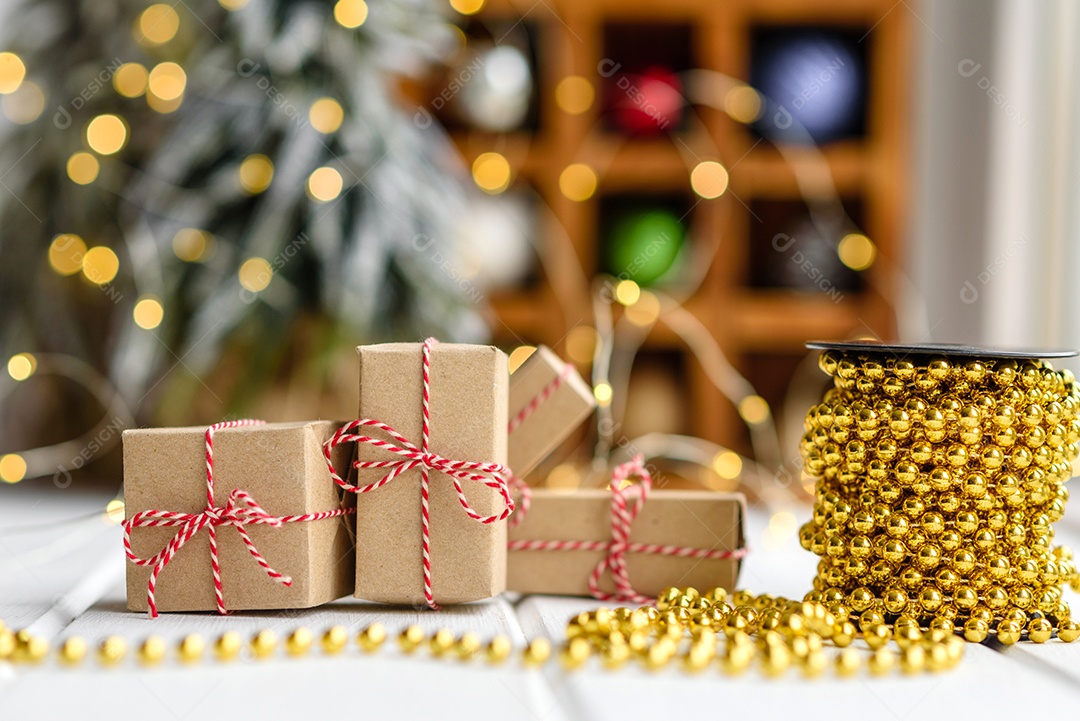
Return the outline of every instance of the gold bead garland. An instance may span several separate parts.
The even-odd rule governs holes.
[[[817,478],[813,517],[800,531],[800,544],[821,557],[811,599],[845,606],[861,629],[890,620],[910,622],[922,629],[951,622],[970,641],[982,641],[992,632],[1002,644],[1026,638],[1040,644],[1056,633],[1063,640],[1076,639],[1077,628],[1061,595],[1065,582],[1080,591],[1080,576],[1070,550],[1053,546],[1053,523],[1062,518],[1069,491],[1064,486],[1080,448],[1080,393],[1072,373],[1038,360],[989,359],[912,356],[899,360],[887,354],[824,350],[819,366],[834,379],[834,385],[807,415],[801,448],[807,472]]]
[[[721,587],[701,593],[692,588],[667,588],[653,605],[636,608],[602,608],[576,615],[567,623],[565,640],[556,646],[548,638],[536,637],[517,652],[522,667],[536,669],[556,661],[567,673],[584,667],[591,661],[611,671],[634,662],[651,671],[673,666],[695,675],[710,669],[726,675],[740,675],[755,666],[765,677],[780,677],[795,669],[806,678],[816,678],[831,669],[837,677],[852,677],[864,666],[871,675],[880,676],[897,670],[906,674],[945,671],[962,659],[964,643],[951,624],[937,624],[924,631],[902,619],[893,624],[871,624],[860,634],[842,605],[793,600],[741,591],[730,595]],[[496,635],[485,644],[473,631],[457,635],[445,628],[430,633],[414,624],[402,630],[396,640],[402,652],[415,654],[426,648],[428,658],[468,663],[479,657],[491,666],[507,662],[515,650],[508,636]],[[315,635],[301,626],[286,635],[283,644],[270,628],[256,632],[246,643],[236,631],[225,631],[211,644],[214,658],[223,663],[234,661],[246,647],[249,658],[257,662],[277,657],[302,658],[315,646]],[[0,634],[14,641],[8,659],[27,664],[42,660],[49,652],[49,644],[22,631],[15,635],[0,624]],[[188,634],[175,645],[175,658],[182,663],[197,663],[209,658],[206,641],[198,634]],[[170,651],[165,639],[151,634],[137,646],[136,660],[145,667],[160,665]],[[115,634],[99,644],[98,661],[102,666],[118,666],[128,656],[128,642]],[[355,636],[359,653],[370,654],[382,650],[388,633],[380,623],[369,624]],[[78,667],[85,659],[87,644],[80,636],[68,637],[56,650],[57,660],[66,667]],[[348,645],[348,630],[334,625],[321,634],[319,646],[326,655],[341,655]],[[1059,626],[1058,635],[1064,642],[1074,640],[1080,633],[1074,623],[1071,635]],[[826,647],[840,650],[830,661]]]

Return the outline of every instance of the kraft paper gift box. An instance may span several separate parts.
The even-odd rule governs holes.
[[[624,554],[629,580],[638,595],[654,598],[666,588],[692,586],[701,590],[719,587],[734,591],[744,549],[743,520],[745,516],[745,498],[740,494],[677,490],[651,492],[630,527],[629,543],[642,545],[642,551],[629,550]],[[601,489],[586,489],[573,492],[533,489],[529,510],[509,533],[508,589],[516,592],[579,596],[590,596],[589,578],[609,554],[609,549],[587,550],[514,550],[515,546],[547,541],[604,543],[612,541],[612,492]],[[661,547],[689,549],[705,552],[717,557],[664,555],[655,551]],[[602,592],[618,595],[609,569],[603,572],[599,586]],[[626,603],[632,599],[616,598]]]
[[[281,523],[278,527],[258,522],[242,526],[263,559],[277,572],[292,579],[289,587],[271,577],[252,556],[235,526],[222,524],[216,527],[222,599],[227,610],[307,608],[319,605],[349,594],[354,582],[352,495],[342,493],[330,479],[322,445],[342,424],[328,421],[258,424],[241,420],[241,426],[216,429],[213,436],[214,504],[220,511],[231,503],[245,519],[257,515],[236,488],[272,518],[336,511],[340,515],[314,520]],[[194,522],[207,508],[207,464],[206,427],[132,429],[123,433],[125,508],[132,552],[146,560],[163,550],[183,529],[183,520]],[[157,611],[205,611],[217,608],[208,529],[202,526],[173,554],[158,576],[154,593]],[[127,608],[136,611],[148,610],[147,588],[152,569],[127,563]],[[151,509],[175,516],[177,525],[131,527],[133,518]],[[335,450],[335,461],[343,466],[351,461],[351,449],[343,447]]]
[[[595,409],[595,398],[591,388],[581,377],[573,366],[562,360],[546,346],[538,346],[525,362],[510,375],[510,391],[509,466],[515,475],[522,478],[531,471],[575,430]]]
[[[495,347],[435,342],[431,347],[430,374],[430,453],[452,460],[505,465],[507,449],[508,372],[506,355]],[[377,489],[357,494],[357,540],[355,597],[377,602],[418,605],[426,603],[423,561],[420,468],[412,468]],[[466,515],[449,475],[435,470],[430,471],[430,555],[431,591],[435,604],[453,604],[490,598],[506,590],[506,520],[484,524]],[[423,343],[391,343],[358,347],[360,366],[360,419],[374,419],[389,426],[417,447],[421,447],[423,420]],[[506,508],[504,497],[482,483],[462,481],[464,494],[475,512],[482,516],[495,515]],[[357,443],[357,461],[398,460],[402,458],[370,444]],[[388,469],[366,468],[355,471],[356,486],[375,483],[385,476]],[[371,435],[392,441],[386,434],[369,428]]]

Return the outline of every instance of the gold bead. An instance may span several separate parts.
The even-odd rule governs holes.
[[[215,656],[219,661],[226,662],[236,659],[239,655],[243,645],[242,639],[239,633],[235,631],[227,631],[219,636],[214,642],[213,651]]]
[[[478,635],[472,632],[466,632],[459,637],[455,643],[454,649],[457,655],[461,660],[466,661],[471,660],[479,651],[481,647],[481,641]],[[587,644],[584,639],[579,639]]]
[[[970,619],[964,623],[964,636],[967,641],[975,643],[980,643],[984,641],[989,634],[989,626],[986,621],[979,619]]]
[[[952,667],[953,663],[945,643],[935,643],[925,649],[925,662],[927,670],[931,672],[938,672],[946,670]]]
[[[1047,618],[1036,618],[1030,622],[1027,629],[1028,633],[1028,638],[1034,643],[1040,644],[1049,641],[1053,634],[1053,625]]]
[[[835,666],[836,674],[841,677],[850,677],[856,675],[861,664],[860,658],[858,652],[851,648],[847,648],[842,650],[835,660]]]
[[[365,627],[357,636],[357,643],[363,651],[370,653],[379,649],[387,637],[386,629],[381,623],[375,622]],[[417,626],[409,626],[399,637],[398,643],[407,652],[411,652],[422,642],[424,634],[423,629]]]
[[[609,644],[602,648],[600,654],[603,665],[608,669],[614,670],[622,666],[631,656],[634,647],[625,643],[614,643]],[[646,650],[643,644],[640,649],[643,653]],[[632,643],[635,635],[631,634]]]
[[[727,645],[721,656],[721,668],[724,673],[728,675],[738,675],[744,672],[750,666],[754,653],[753,645]]]
[[[902,673],[910,675],[922,672],[926,666],[926,650],[920,645],[912,645],[902,650],[900,656],[900,669]]]
[[[31,635],[29,632],[21,631],[16,634],[17,646],[13,656],[18,661],[25,663],[35,664],[40,662],[45,659],[49,652],[49,642],[42,637]]]
[[[832,631],[831,639],[834,645],[841,648],[849,646],[853,641],[857,634],[857,630],[854,625],[849,621],[843,621],[835,624]]]
[[[803,674],[807,678],[816,678],[822,675],[827,668],[828,664],[828,659],[824,652],[819,650],[809,652],[805,657],[800,660],[800,668]]]
[[[0,628],[0,659],[8,659],[14,652],[17,644],[15,634],[10,630],[6,628]]]
[[[115,665],[121,661],[126,653],[127,645],[123,637],[115,635],[112,635],[105,638],[98,647],[98,658],[102,665]],[[161,651],[160,656],[164,658],[165,650],[165,646],[164,641],[160,641],[161,645]]]
[[[575,670],[581,667],[587,660],[591,651],[590,643],[583,638],[579,637],[570,640],[559,649],[558,659],[561,666],[566,670]]]
[[[455,635],[449,628],[441,628],[433,634],[429,640],[429,648],[432,655],[438,657],[443,655],[452,649],[455,643]]]
[[[342,652],[348,643],[348,631],[344,626],[338,625],[334,625],[327,630],[321,637],[320,644],[323,652],[329,655],[333,655]]]
[[[269,629],[263,629],[255,634],[251,640],[251,647],[252,653],[255,659],[260,660],[268,658],[273,655],[276,649],[278,640],[276,633]]]
[[[1059,621],[1057,634],[1060,640],[1067,643],[1070,643],[1080,638],[1080,624],[1070,618]]]
[[[200,660],[205,650],[205,640],[200,634],[192,633],[187,635],[182,638],[177,647],[177,656],[180,661],[184,663],[193,663]]]
[[[878,623],[870,626],[863,631],[866,644],[872,649],[875,650],[882,648],[891,640],[893,633],[891,629],[883,624]]]
[[[550,641],[547,638],[539,637],[532,640],[523,651],[522,658],[525,665],[529,667],[538,667],[542,665],[550,658],[552,649]]]
[[[305,655],[309,652],[314,640],[312,632],[307,628],[302,626],[295,629],[286,637],[285,646],[286,652],[289,656],[296,657],[300,657]]]
[[[502,635],[497,635],[490,640],[485,649],[485,657],[489,663],[497,664],[505,661],[509,656],[512,651],[512,646],[509,638]]]
[[[1004,645],[1010,645],[1019,641],[1021,637],[1021,628],[1020,624],[1014,621],[1010,621],[1006,620],[999,623],[996,631],[997,640]]]
[[[896,655],[891,651],[884,648],[880,648],[872,653],[867,662],[868,672],[874,676],[883,676],[889,674],[896,666]]]
[[[417,649],[425,640],[426,634],[422,627],[414,624],[409,626],[400,633],[398,637],[398,644],[400,649],[406,653],[411,653]]]
[[[77,636],[73,636],[66,639],[62,644],[59,650],[59,657],[62,662],[67,665],[76,665],[82,662],[87,653],[87,642],[81,637]]]

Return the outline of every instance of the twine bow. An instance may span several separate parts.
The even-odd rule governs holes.
[[[452,460],[430,451],[430,372],[432,347],[439,341],[429,337],[423,344],[422,357],[423,388],[422,393],[422,436],[419,448],[387,424],[373,419],[354,420],[341,428],[324,446],[324,453],[332,478],[344,490],[357,494],[375,491],[389,483],[402,474],[419,467],[421,479],[422,561],[425,602],[431,609],[439,609],[432,591],[430,540],[430,511],[429,507],[430,475],[432,471],[442,473],[449,477],[457,494],[459,503],[470,518],[480,523],[489,524],[504,520],[513,513],[515,506],[510,489],[512,474],[503,464]],[[364,485],[351,485],[336,472],[331,459],[331,450],[338,445],[349,442],[365,444],[398,456],[397,460],[358,460],[352,465],[358,469],[384,469],[388,472],[377,481]],[[503,509],[494,515],[484,516],[474,510],[464,494],[462,481],[481,483],[497,491],[503,501]],[[362,428],[378,429],[391,437],[391,441],[359,433]]]
[[[626,553],[635,553],[701,559],[741,559],[749,552],[745,547],[731,550],[704,549],[665,544],[648,544],[631,542],[630,537],[633,523],[645,504],[651,490],[652,478],[645,466],[643,456],[639,455],[613,469],[610,488],[612,494],[611,511],[611,539],[607,541],[562,541],[516,540],[508,543],[508,551],[605,551],[605,556],[594,568],[588,581],[588,587],[593,597],[599,600],[643,604],[650,603],[653,599],[636,592],[630,581],[626,558]],[[601,578],[610,571],[616,589],[614,593],[605,592],[600,587]],[[623,483],[635,477],[639,480],[636,485]]]
[[[213,439],[216,429],[263,425],[264,421],[244,419],[214,424],[208,428],[205,435],[207,491],[205,508],[197,514],[158,510],[147,510],[137,513],[124,523],[124,547],[127,558],[138,566],[153,566],[147,585],[147,601],[150,618],[156,618],[158,614],[155,597],[156,582],[159,575],[186,543],[205,528],[208,536],[217,610],[219,614],[226,614],[217,544],[217,527],[230,526],[235,528],[249,553],[271,579],[286,586],[291,586],[292,578],[276,571],[260,553],[244,527],[251,525],[265,525],[278,528],[286,523],[316,521],[343,515],[354,512],[353,508],[341,508],[323,512],[289,516],[271,516],[246,492],[240,489],[232,489],[224,506],[214,506],[214,480]],[[131,545],[132,529],[161,526],[180,528],[160,552],[149,558],[140,557],[133,552]]]

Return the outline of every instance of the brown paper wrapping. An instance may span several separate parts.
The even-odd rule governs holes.
[[[244,526],[259,551],[273,568],[293,579],[290,588],[271,579],[253,559],[234,528],[225,526],[216,529],[225,608],[232,610],[309,608],[347,595],[353,587],[353,521],[350,515],[310,522],[287,523],[277,528],[264,525]],[[317,421],[219,429],[214,434],[215,505],[224,506],[232,489],[244,489],[269,515],[280,516],[322,512],[352,503],[352,494],[340,494],[326,467],[322,444],[343,424],[327,421]],[[148,509],[189,513],[199,513],[206,507],[205,427],[132,429],[123,433],[124,491],[127,518]],[[159,575],[155,595],[158,611],[215,611],[216,605],[207,531],[202,530],[186,543]],[[158,553],[176,533],[179,527],[133,528],[132,545],[135,554],[145,558]],[[130,611],[147,611],[147,582],[152,569],[127,563],[127,601]],[[351,462],[351,446],[338,448],[334,467],[345,467]]]
[[[744,546],[743,521],[745,514],[744,495],[697,491],[653,491],[632,525],[630,542],[664,544],[715,550],[734,550]],[[612,532],[610,491],[598,489],[582,490],[570,493],[541,489],[532,490],[531,507],[519,525],[509,531],[509,541],[525,540],[610,541]],[[579,596],[589,596],[588,580],[594,569],[606,556],[606,551],[522,550],[509,552],[507,588],[516,592]],[[626,557],[630,580],[635,590],[642,595],[655,596],[668,587],[692,586],[702,590],[719,586],[729,590],[735,589],[740,563],[738,559],[700,559],[627,552]],[[609,574],[605,574],[600,585],[602,590],[614,593],[615,589]]]
[[[495,347],[444,343],[432,348],[430,392],[430,452],[455,460],[506,464],[507,440],[508,373],[506,355]],[[357,494],[356,597],[377,602],[420,605],[425,602],[423,587],[420,469],[412,469],[375,491]],[[429,498],[431,538],[432,587],[435,600],[442,605],[490,598],[506,589],[506,521],[482,524],[469,517],[461,506],[449,476],[432,471]],[[422,344],[396,343],[360,347],[360,417],[384,422],[420,448],[422,425]],[[463,482],[464,492],[475,511],[484,516],[496,514],[504,504],[496,491],[481,484]],[[358,443],[358,458],[369,460],[401,460],[398,456]],[[382,469],[357,470],[357,486],[374,483],[387,473]]]
[[[576,429],[591,413],[595,406],[595,398],[591,389],[574,368],[569,366],[569,376],[509,434],[509,465],[514,474],[522,478],[532,470]],[[513,418],[532,401],[553,381],[561,375],[566,364],[546,346],[538,346],[533,354],[510,376],[509,418]]]

